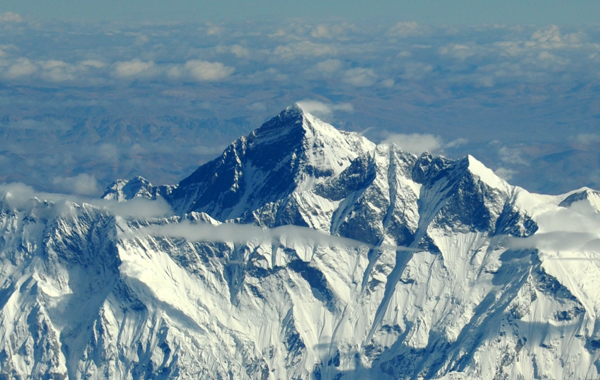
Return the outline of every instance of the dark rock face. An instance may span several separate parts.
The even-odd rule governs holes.
[[[588,200],[592,198],[600,198],[600,192],[590,189],[586,189],[582,191],[575,192],[564,199],[558,206],[565,207],[570,207],[574,203],[579,201]]]
[[[367,141],[356,135],[341,133],[306,114],[296,105],[287,109],[250,134],[239,139],[229,146],[220,157],[202,166],[191,175],[182,181],[178,186],[167,198],[179,212],[202,211],[220,220],[240,217],[265,205],[285,198],[308,180],[319,183],[339,172],[362,151],[361,147]]]

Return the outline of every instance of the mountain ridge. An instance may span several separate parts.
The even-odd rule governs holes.
[[[597,379],[600,366],[600,301],[595,290],[600,283],[600,268],[580,262],[595,262],[599,223],[594,191],[583,189],[560,196],[535,195],[505,182],[471,156],[457,160],[404,152],[394,145],[374,145],[356,134],[339,132],[295,106],[230,145],[220,157],[204,165],[178,185],[155,187],[142,178],[114,182],[105,195],[106,200],[95,204],[23,192],[17,186],[2,188],[0,206],[0,373],[7,378],[169,379],[173,378],[308,379]],[[166,200],[174,210],[165,216],[118,211],[120,204],[151,208],[157,199]],[[286,179],[284,186],[268,185]]]

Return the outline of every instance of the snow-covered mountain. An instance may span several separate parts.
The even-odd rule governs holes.
[[[599,193],[587,188],[560,196],[538,195],[508,184],[471,156],[458,160],[406,153],[395,146],[373,144],[357,134],[341,132],[293,105],[252,133],[235,141],[216,159],[204,165],[177,185],[155,187],[143,178],[113,183],[101,201],[86,201],[33,192],[20,185],[3,186],[0,216],[0,377],[20,379],[438,379],[600,379],[600,340]],[[165,200],[173,210],[164,216]]]

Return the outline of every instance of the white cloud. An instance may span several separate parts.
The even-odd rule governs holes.
[[[356,87],[367,87],[373,85],[377,81],[378,77],[373,69],[361,68],[354,68],[347,70],[344,74],[344,82]]]
[[[397,23],[389,29],[389,34],[395,36],[404,37],[421,35],[425,32],[425,28],[421,27],[417,22],[411,21],[413,22],[399,22]]]
[[[332,37],[330,32],[327,26],[323,25],[318,25],[318,26],[314,28],[311,32],[311,36],[315,38],[330,38]]]
[[[489,75],[476,75],[472,77],[473,81],[473,84],[477,87],[493,87],[495,86],[496,82],[493,76]]]
[[[537,65],[545,69],[561,69],[561,66],[567,66],[571,61],[567,58],[562,57],[555,54],[550,53],[547,51],[540,51],[537,56]]]
[[[508,240],[513,248],[537,248],[542,250],[551,252],[585,250],[596,250],[599,248],[600,214],[591,212],[585,213],[578,212],[577,208],[562,208],[552,209],[536,216],[535,221],[539,228],[537,232],[533,236],[526,238],[515,238]]]
[[[520,149],[503,146],[498,151],[501,161],[505,163],[510,164],[528,165],[528,162],[522,157],[522,153]]]
[[[275,81],[280,82],[284,82],[289,80],[289,76],[285,74],[280,73],[277,69],[273,68],[268,69],[263,71],[259,71],[245,76],[238,79],[238,83],[249,84],[261,84],[267,82]]]
[[[332,106],[332,109],[338,111],[336,110],[347,112],[353,112],[354,110],[354,108],[352,104],[350,103],[339,103]]]
[[[250,50],[240,45],[235,44],[237,45],[231,45],[231,52],[239,58],[246,58],[250,56]]]
[[[445,144],[445,148],[455,148],[466,144],[470,141],[468,139],[464,138],[458,138],[456,139],[449,142],[450,143]]]
[[[19,58],[15,63],[11,65],[5,73],[4,76],[10,79],[13,79],[34,74],[38,71],[38,67],[27,58]]]
[[[75,65],[69,63],[62,60],[51,59],[47,60],[32,60],[22,57],[14,59],[9,59],[4,62],[5,69],[3,76],[8,79],[14,79],[23,78],[35,75],[40,79],[50,82],[55,82],[55,83],[74,80],[79,77],[83,78],[82,74],[86,73],[90,67],[94,67],[98,68],[105,65],[97,61],[84,61],[80,62]]]
[[[155,74],[154,67],[155,69],[155,65],[153,61],[144,62],[138,59],[134,59],[130,61],[123,61],[115,63],[114,68],[114,76],[125,78],[125,77],[146,76],[150,76]]]
[[[432,153],[440,150],[443,146],[443,140],[438,136],[430,134],[405,134],[389,133],[386,139],[381,142],[384,144],[395,144],[403,150],[416,154],[419,154],[426,151]]]
[[[142,198],[135,198],[124,202],[118,202],[115,200],[93,200],[91,201],[95,206],[104,208],[113,214],[124,217],[128,217],[145,219],[150,218],[165,217],[173,214],[173,211],[169,204],[163,199],[159,198],[155,200],[150,200]]]
[[[251,111],[258,112],[265,112],[267,109],[266,105],[264,103],[260,102],[256,102],[247,106],[246,108]]]
[[[330,59],[324,61],[318,62],[315,66],[316,71],[324,73],[333,73],[339,71],[342,67],[342,63],[340,60],[336,59]]]
[[[140,235],[165,236],[176,238],[182,238],[193,242],[200,241],[246,243],[253,241],[260,243],[266,242],[283,244],[292,247],[296,244],[306,244],[322,246],[339,247],[339,246],[360,248],[365,247],[385,249],[410,250],[414,249],[398,246],[388,246],[374,247],[366,243],[351,239],[331,235],[309,228],[290,225],[278,227],[272,229],[262,228],[257,226],[228,223],[214,225],[207,223],[192,223],[185,220],[181,222],[163,225],[154,225],[141,228],[133,233],[126,233],[118,236],[123,239],[135,238]]]
[[[444,46],[439,49],[439,53],[442,55],[447,55],[460,60],[464,60],[476,54],[475,53],[472,48],[466,45],[462,44],[457,44],[455,43]]]
[[[561,33],[559,28],[555,25],[551,25],[551,26],[543,28],[537,30],[532,34],[531,39],[539,43],[554,42],[561,42]]]
[[[404,72],[400,75],[402,79],[413,80],[420,80],[426,77],[430,73],[435,69],[431,64],[420,63],[422,62],[408,61],[403,66]]]
[[[0,13],[0,22],[23,22],[23,19],[19,14],[11,12],[3,12],[5,13]]]
[[[508,240],[510,248],[517,249],[521,249],[536,248],[548,252],[573,251],[585,250],[586,246],[597,246],[598,238],[595,234],[577,232],[556,231],[549,233],[537,233],[534,235],[527,238],[509,238]]]
[[[118,149],[115,145],[106,143],[100,145],[95,153],[99,159],[103,162],[112,163],[118,163],[119,159],[119,153]]]
[[[166,73],[168,77],[173,79],[177,79],[181,78],[184,74],[181,66],[173,66],[167,70],[166,69]],[[175,92],[171,91],[170,92],[171,94],[175,94]]]
[[[9,207],[20,210],[26,205],[31,202],[31,200],[36,194],[32,187],[29,186],[22,183],[10,183],[8,184],[0,184],[0,198],[9,205]]]
[[[233,44],[235,45],[228,46],[224,46],[220,45],[216,47],[216,51],[219,53],[230,53],[235,55],[236,57],[241,58],[246,58],[250,57],[250,51],[249,49],[238,44]]]
[[[353,112],[354,110],[353,106],[349,103],[327,104],[323,102],[315,100],[310,100],[306,99],[298,102],[298,105],[305,111],[319,117],[326,117],[332,115],[334,111]]]
[[[74,203],[80,205],[86,203],[105,210],[114,215],[142,219],[162,217],[173,215],[173,211],[169,204],[163,199],[151,200],[136,198],[123,203],[115,200],[107,200],[96,198],[99,188],[92,192],[95,177],[83,174],[75,177],[65,178],[59,178],[55,180],[58,185],[69,186],[74,186],[78,188],[64,188],[72,194],[49,193],[37,192],[29,186],[19,183],[0,184],[0,200],[18,210],[29,210],[42,200],[51,201],[48,217],[53,217],[64,214],[64,212],[76,212],[79,208],[68,205]],[[95,197],[87,198],[88,194]]]
[[[271,38],[283,37],[287,36],[288,33],[282,28],[280,28],[275,31],[275,32],[268,34],[268,37]]]
[[[141,34],[142,35],[138,35],[136,38],[135,44],[139,46],[141,46],[147,43],[149,40],[148,36]]]
[[[94,175],[80,174],[73,177],[58,177],[54,178],[53,183],[56,187],[62,191],[75,194],[92,196],[101,194],[101,189]]]
[[[431,134],[417,134],[419,133],[405,134],[394,133],[387,131],[383,131],[381,135],[385,138],[381,142],[381,144],[395,144],[403,150],[416,154],[422,153],[426,151],[432,153],[436,153],[443,152],[444,149],[452,149],[468,143],[469,140],[464,138],[457,138],[447,143],[439,136]]]
[[[572,139],[573,140],[577,143],[584,145],[588,145],[598,143],[600,143],[600,134],[595,134],[585,133],[583,134],[579,134]]]
[[[494,171],[496,175],[503,179],[507,181],[511,180],[518,172],[515,170],[507,168],[501,167]]]
[[[383,80],[381,83],[382,86],[388,88],[393,88],[395,84],[395,81],[393,79],[390,78]]]
[[[91,67],[98,68],[102,68],[106,66],[106,63],[103,62],[98,60],[85,60],[80,62],[80,65],[84,67]]]
[[[516,63],[502,62],[500,63],[494,63],[480,66],[472,76],[473,81],[483,87],[490,87],[494,85],[496,80],[501,80],[505,81],[524,76],[523,70],[520,64]]]
[[[287,60],[299,57],[318,57],[328,55],[336,55],[338,51],[335,47],[331,45],[315,43],[308,41],[302,41],[297,43],[286,45],[281,45],[275,48],[274,54],[282,58]]]
[[[206,34],[212,36],[220,35],[224,33],[225,31],[226,30],[222,27],[218,26],[209,26],[207,30],[206,29]]]
[[[49,60],[39,63],[43,71],[42,78],[52,82],[60,82],[69,80],[73,80],[75,77],[74,73],[76,69],[71,65],[65,62],[57,60]]]
[[[235,68],[227,66],[219,62],[211,62],[199,60],[189,60],[181,67],[173,67],[168,73],[169,76],[173,78],[186,77],[200,82],[209,81],[217,81],[225,79],[235,71]]]
[[[575,45],[579,44],[587,37],[586,33],[582,32],[576,32],[574,33],[570,33],[562,36],[562,41],[568,44]]]
[[[600,230],[600,214],[591,213],[587,214],[583,214],[576,208],[572,209],[568,208],[558,208],[546,212],[536,217],[536,223],[538,224],[540,233],[561,232],[587,233],[598,234]]]
[[[325,114],[329,115],[333,112],[331,107],[322,102],[318,101],[310,100],[304,100],[297,103],[305,111],[310,113],[319,114]]]

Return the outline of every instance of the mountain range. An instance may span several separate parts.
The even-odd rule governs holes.
[[[154,186],[142,177],[113,182],[100,201],[29,192],[18,186],[3,186],[0,208],[0,378],[21,379],[587,379],[600,378],[600,270],[598,266],[600,193],[587,187],[557,196],[534,194],[506,182],[472,156],[454,160],[425,153],[416,156],[393,145],[376,145],[357,133],[339,131],[294,104],[254,131],[230,144],[219,157],[203,165],[177,185]]]

